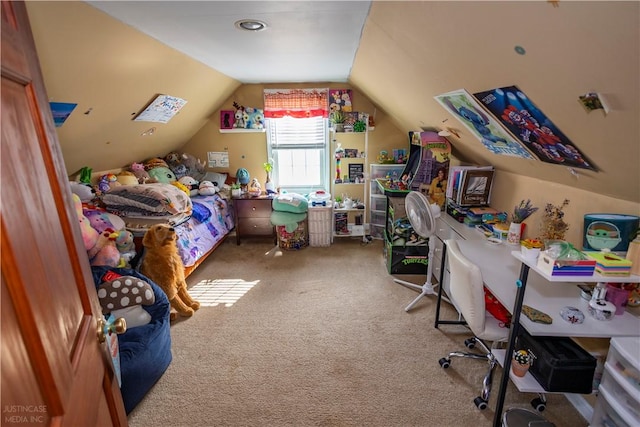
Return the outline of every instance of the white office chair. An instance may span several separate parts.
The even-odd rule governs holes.
[[[489,366],[484,378],[481,395],[474,399],[474,404],[481,410],[486,409],[489,398],[491,388],[493,373],[498,362],[491,351],[497,344],[508,340],[509,329],[500,326],[500,322],[485,310],[485,301],[482,275],[479,267],[471,262],[460,252],[457,240],[445,240],[446,248],[446,256],[449,262],[450,276],[450,297],[451,301],[461,314],[474,335],[465,341],[466,348],[473,349],[477,344],[481,349],[483,354],[458,351],[451,352],[448,356],[439,360],[441,367],[446,368],[450,367],[452,357],[464,357],[487,361]],[[492,342],[490,349],[485,340]]]

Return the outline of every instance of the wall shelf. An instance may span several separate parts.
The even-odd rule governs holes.
[[[238,128],[234,129],[220,129],[219,132],[222,133],[263,133],[267,130],[263,129],[249,129]]]

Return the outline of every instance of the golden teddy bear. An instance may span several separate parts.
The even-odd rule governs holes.
[[[141,265],[140,272],[161,287],[166,294],[173,309],[182,316],[188,317],[193,315],[195,310],[199,309],[200,303],[192,299],[187,291],[187,286],[184,274],[184,265],[177,249],[176,242],[177,236],[174,228],[165,224],[152,225],[145,234],[142,241],[145,248],[145,252]],[[176,318],[176,314],[172,311],[171,316],[172,320]]]

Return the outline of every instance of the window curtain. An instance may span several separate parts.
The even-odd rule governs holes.
[[[327,118],[329,114],[328,89],[264,89],[264,118],[281,118],[287,116],[299,118],[322,117]]]

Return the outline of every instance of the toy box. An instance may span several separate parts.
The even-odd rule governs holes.
[[[427,271],[428,261],[428,246],[401,246],[393,245],[388,239],[386,242],[385,253],[387,264],[387,269],[390,274],[398,274],[396,275],[408,274],[425,275]]]

